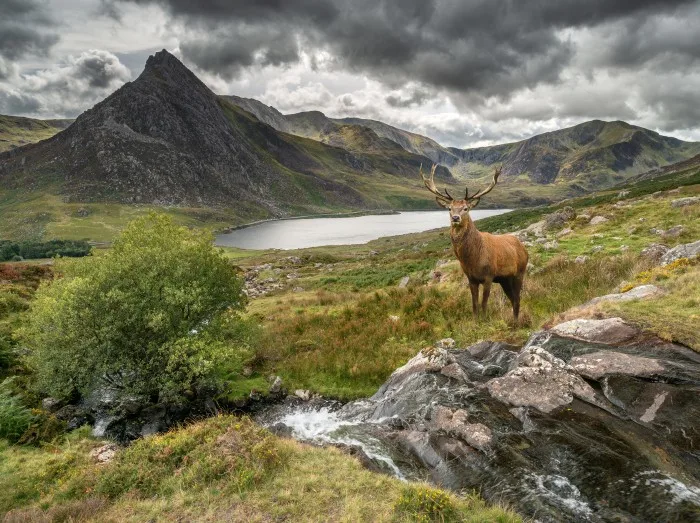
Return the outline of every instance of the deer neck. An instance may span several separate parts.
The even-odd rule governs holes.
[[[482,249],[483,238],[468,214],[466,218],[459,226],[451,228],[451,239],[456,256],[461,260],[467,262],[473,257],[478,258]]]

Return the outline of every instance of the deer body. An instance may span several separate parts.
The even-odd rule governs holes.
[[[520,306],[520,294],[528,260],[528,254],[521,242],[513,235],[495,235],[479,232],[471,219],[468,215],[466,220],[462,220],[458,226],[453,225],[451,232],[451,239],[454,252],[464,273],[468,279],[472,296],[472,306],[474,315],[478,315],[479,297],[479,286],[483,284],[482,310],[485,314],[492,283],[500,284],[512,305],[514,317],[518,319]]]
[[[483,293],[481,307],[485,314],[492,284],[499,283],[512,305],[514,318],[518,320],[520,305],[520,295],[528,261],[528,253],[519,239],[512,235],[495,235],[478,231],[468,212],[479,203],[481,197],[492,190],[496,184],[501,170],[496,170],[490,186],[470,197],[466,191],[464,200],[454,200],[445,189],[444,195],[437,190],[433,180],[436,166],[432,167],[429,181],[421,174],[425,185],[436,197],[438,204],[450,211],[451,225],[451,239],[455,255],[459,261],[462,269],[468,280],[472,297],[472,305],[474,316],[479,314],[479,286],[483,285]]]

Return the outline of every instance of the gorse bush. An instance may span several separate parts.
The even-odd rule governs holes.
[[[115,241],[111,250],[102,256],[59,261],[55,270],[62,276],[40,286],[21,335],[31,351],[30,362],[35,370],[38,390],[59,397],[65,397],[77,391],[85,393],[102,382],[129,392],[161,399],[172,398],[207,383],[217,365],[235,352],[235,326],[238,320],[236,310],[242,308],[245,302],[241,282],[232,267],[219,250],[213,247],[211,234],[191,231],[174,225],[168,216],[153,214],[133,221]]]
[[[20,397],[12,390],[11,383],[11,379],[7,379],[0,383],[0,438],[4,438],[13,442],[18,440],[30,426],[34,420],[34,416],[30,409],[23,405]]]

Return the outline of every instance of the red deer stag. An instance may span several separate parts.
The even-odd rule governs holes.
[[[502,169],[496,168],[492,181],[488,187],[470,196],[466,190],[464,199],[456,200],[444,188],[444,195],[435,187],[434,176],[437,165],[432,166],[429,180],[424,176],[421,165],[420,174],[426,188],[435,195],[437,203],[450,211],[451,227],[451,239],[454,251],[464,273],[468,278],[472,299],[473,314],[478,317],[479,285],[483,285],[482,310],[485,314],[492,283],[499,283],[512,305],[514,320],[518,320],[520,305],[520,295],[528,261],[528,254],[522,243],[514,235],[495,235],[478,231],[468,212],[479,204],[480,198],[490,192],[496,185]]]

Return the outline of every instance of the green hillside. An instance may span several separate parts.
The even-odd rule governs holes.
[[[42,120],[13,116],[0,115],[0,152],[8,150],[28,144],[33,143],[49,138],[62,130],[72,123],[72,120]]]

